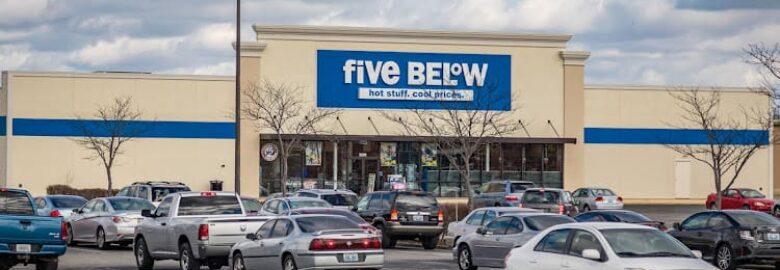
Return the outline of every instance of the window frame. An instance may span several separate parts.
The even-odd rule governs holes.
[[[683,231],[691,231],[704,230],[708,228],[709,220],[712,214],[708,212],[701,212],[703,213],[698,213],[686,219],[680,223],[680,230]],[[694,229],[685,228],[686,224],[693,220],[695,218],[699,218],[697,217],[702,217],[705,219],[704,226],[700,228],[692,228]]]
[[[571,239],[573,229],[565,228],[548,232],[536,245],[533,250],[536,252],[543,252],[547,253],[563,255],[567,255]],[[545,250],[543,243],[552,236],[550,235],[557,232],[566,232],[566,240],[564,244],[562,252],[556,252]]]
[[[173,197],[171,196],[163,199],[155,210],[153,214],[157,217],[170,217],[171,215],[171,206],[173,202]],[[161,210],[165,210],[165,215],[161,215]]]
[[[471,225],[482,226],[483,224],[482,222],[484,221],[487,210],[477,210],[469,214],[469,215],[464,222],[466,224]],[[478,213],[482,215],[479,219],[478,224],[473,224],[469,222],[471,219],[475,217]]]

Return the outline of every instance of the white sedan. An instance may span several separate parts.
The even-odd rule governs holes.
[[[553,270],[560,269],[622,270],[627,269],[639,270],[648,269],[660,270],[667,269],[718,269],[700,259],[701,253],[697,251],[692,251],[671,236],[654,228],[640,225],[616,223],[589,223],[585,222],[556,225],[537,235],[521,247],[513,249],[506,258],[506,269],[512,270],[519,269]]]

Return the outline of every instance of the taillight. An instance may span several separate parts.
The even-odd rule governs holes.
[[[392,210],[391,208],[390,216],[390,220],[393,221],[398,221],[398,212],[394,207]]]
[[[216,196],[216,192],[201,192],[201,196],[204,197],[212,197]]]
[[[618,201],[623,202],[623,198],[619,196],[617,199]]]
[[[65,222],[61,222],[61,228],[60,235],[62,240],[67,240],[68,238],[68,233],[67,226]]]
[[[565,209],[563,204],[560,204],[559,207],[559,214],[563,214],[564,213],[564,209]]]
[[[113,216],[112,219],[113,222],[116,223],[121,223],[125,220],[122,217],[118,216]]]
[[[438,213],[438,223],[440,223],[440,224],[444,222],[444,214],[442,210],[439,210]]]
[[[597,196],[599,197],[596,197],[595,201],[598,202],[603,202],[604,198],[601,196]]]
[[[51,217],[61,217],[61,212],[59,210],[55,209],[56,210],[52,210],[49,215]]]
[[[381,240],[376,237],[372,238],[368,238],[351,240],[319,239],[315,239],[310,242],[309,250],[316,251],[348,250],[373,249],[381,249]]]
[[[523,208],[523,204],[521,203],[519,203],[518,206],[519,208]]]
[[[199,226],[198,235],[200,241],[205,241],[209,240],[209,229],[208,224],[202,224]]]
[[[511,202],[516,202],[518,201],[518,197],[513,195],[506,195],[505,198],[506,201]]]

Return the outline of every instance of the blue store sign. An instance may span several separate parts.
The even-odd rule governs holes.
[[[502,110],[506,111],[511,109],[511,57],[507,55],[424,53],[351,51],[317,50],[317,106],[329,108],[408,109],[456,109],[479,110]]]

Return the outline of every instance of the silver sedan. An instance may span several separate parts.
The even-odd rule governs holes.
[[[586,212],[592,210],[618,210],[623,209],[623,199],[611,190],[606,188],[590,187],[576,189],[572,194],[572,196],[580,212]]]
[[[445,244],[448,246],[454,246],[458,239],[463,236],[475,232],[480,227],[494,220],[498,217],[508,214],[524,212],[539,212],[538,210],[515,207],[486,207],[476,209],[464,218],[462,220],[449,223],[444,238]]]
[[[143,209],[155,209],[154,205],[147,200],[133,197],[109,197],[107,198],[97,198],[90,201],[80,208],[74,209],[72,214],[67,220],[68,237],[67,242],[71,245],[79,242],[88,243],[95,243],[99,249],[106,249],[113,243],[119,244],[124,246],[132,243],[136,225],[144,218],[140,214]]]
[[[236,270],[255,269],[280,270],[315,269],[379,269],[383,267],[384,261],[384,253],[381,247],[381,240],[372,234],[364,232],[358,224],[342,216],[328,215],[294,215],[290,216],[280,216],[268,221],[255,233],[247,235],[247,239],[234,245],[231,251],[231,267]]]
[[[454,258],[462,270],[472,270],[478,267],[504,267],[504,258],[513,248],[521,246],[535,235],[549,227],[560,224],[577,222],[570,217],[558,214],[544,213],[516,213],[502,216],[480,228],[474,233],[466,235],[460,238],[452,250]]]

